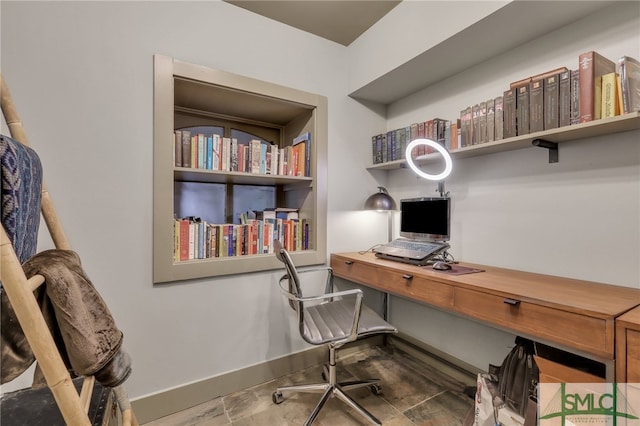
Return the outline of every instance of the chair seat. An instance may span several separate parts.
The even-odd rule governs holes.
[[[307,342],[318,345],[338,341],[345,338],[349,335],[353,324],[354,306],[353,300],[343,299],[317,305],[306,307],[304,311],[304,337]],[[358,329],[358,336],[363,337],[374,334],[387,333],[396,333],[397,329],[385,321],[374,311],[365,305],[362,305],[361,314]]]

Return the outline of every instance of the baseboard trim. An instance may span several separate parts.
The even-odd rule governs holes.
[[[277,378],[327,361],[327,350],[325,346],[316,347],[251,366],[133,400],[132,407],[140,425],[175,413],[228,394],[267,382]],[[345,356],[371,346],[384,345],[386,337],[392,345],[427,363],[435,366],[447,374],[465,384],[474,385],[478,374],[481,370],[406,334],[401,332],[394,336],[376,336],[346,345],[338,351],[340,356]]]
[[[327,362],[328,350],[324,345],[292,354],[210,378],[132,400],[132,408],[140,425],[175,413],[228,394],[267,382],[277,378],[309,367]],[[385,344],[382,336],[375,336],[370,338],[349,344],[340,349],[339,354],[343,356],[359,351],[366,347]]]
[[[477,373],[485,372],[474,366],[448,354],[424,342],[402,332],[400,332],[396,335],[390,336],[390,343],[401,350],[428,364],[433,365],[448,375],[470,386],[475,386],[477,379]]]

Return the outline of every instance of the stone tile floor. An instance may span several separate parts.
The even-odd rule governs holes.
[[[476,380],[470,376],[460,380],[446,373],[438,365],[413,356],[393,346],[389,345],[384,347],[372,347],[340,357],[338,353],[338,381],[355,378],[381,378],[382,395],[374,395],[367,387],[348,392],[352,397],[386,425],[395,426],[447,426],[462,425],[465,417],[473,407],[473,399],[462,391]],[[215,426],[224,425],[243,426],[247,425],[284,426],[302,425],[320,398],[321,393],[284,393],[284,402],[277,405],[272,402],[272,394],[278,386],[290,384],[317,383],[321,381],[322,365],[317,365],[295,373],[240,391],[218,398],[172,415],[145,424],[145,426]],[[365,425],[369,423],[352,409],[336,398],[331,398],[324,406],[313,424],[318,426]]]

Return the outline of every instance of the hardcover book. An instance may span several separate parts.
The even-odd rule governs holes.
[[[407,126],[406,128],[405,126],[405,135],[404,144],[401,148],[401,152],[399,158],[404,160],[406,147],[411,141],[411,126]]]
[[[260,173],[260,167],[261,145],[261,141],[255,139],[250,141],[250,150],[249,148],[251,165],[249,172],[251,173],[258,174]]]
[[[204,134],[200,133],[197,136],[198,161],[196,167],[200,169],[206,169],[206,138]]]
[[[420,138],[425,138],[426,136],[425,122],[419,122],[418,125],[418,133],[417,137]],[[420,156],[426,154],[426,146],[424,145],[419,145],[414,151],[414,155],[416,156]]]
[[[640,62],[632,57],[624,56],[618,60],[618,72],[620,76],[621,95],[623,108],[621,112],[626,114],[631,112],[640,111]]]
[[[470,114],[470,107],[467,107],[460,111],[460,124],[461,143],[460,147],[465,147],[469,145],[470,134],[470,130],[468,122],[468,114]]]
[[[571,121],[570,109],[571,101],[571,71],[565,71],[567,72],[560,73],[558,77],[558,126],[561,127],[570,125]]]
[[[418,123],[412,123],[410,126],[410,141],[412,141],[418,138]]]
[[[460,139],[460,119],[458,118],[451,122],[451,150],[454,150],[460,148],[461,144]]]
[[[515,88],[507,90],[503,94],[503,138],[509,138],[517,136],[516,119],[516,89]]]
[[[614,72],[602,75],[601,111],[602,118],[610,118],[619,115],[618,102],[617,79],[617,74]]]
[[[570,80],[570,94],[571,98],[570,105],[570,124],[580,124],[580,75],[579,70],[571,70]]]
[[[434,124],[435,141],[439,143],[440,145],[445,146],[446,144],[446,129],[448,121],[440,118],[437,118],[433,120]]]
[[[182,132],[179,130],[174,130],[174,163],[175,167],[182,167]]]
[[[503,96],[499,96],[494,99],[494,108],[495,112],[494,121],[494,132],[495,130],[494,140],[499,140],[503,139],[504,114],[503,100]]]
[[[476,104],[472,106],[471,111],[471,137],[470,145],[477,145],[479,142],[480,137],[481,139],[480,132],[480,104]]]
[[[395,153],[396,145],[395,136],[395,132],[391,130],[387,132],[387,161],[391,161],[395,160]]]
[[[532,81],[529,85],[529,133],[538,132],[544,130],[544,118],[543,114],[544,102],[544,79],[538,79]]]
[[[191,166],[191,132],[187,130],[182,130],[182,167],[187,167],[187,168]]]
[[[478,128],[479,133],[476,142],[479,144],[488,142],[487,131],[487,108],[486,101],[483,101],[478,104],[479,106],[478,115],[479,119]]]
[[[598,118],[598,113],[601,108],[601,104],[599,100],[601,93],[596,87],[601,83],[601,76],[615,71],[615,63],[607,58],[594,51],[590,51],[579,55],[579,73],[580,79],[579,84],[580,92],[579,107],[581,124]]]
[[[378,163],[377,146],[376,139],[377,141],[377,135],[371,137],[372,157],[372,164],[374,164],[374,165]]]
[[[489,142],[495,140],[495,99],[490,99],[486,101],[486,135],[485,142]]]
[[[543,80],[544,93],[543,98],[543,114],[544,118],[543,123],[544,123],[543,128],[545,130],[557,128],[559,127],[559,84],[560,74],[556,74],[548,77]]]
[[[529,105],[530,101],[529,90],[529,85],[524,85],[516,88],[516,135],[522,135],[530,133],[529,127],[530,117]]]

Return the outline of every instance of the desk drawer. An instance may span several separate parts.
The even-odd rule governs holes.
[[[512,330],[526,333],[530,335],[580,349],[612,359],[613,355],[613,324],[603,319],[535,304],[462,288],[455,288],[454,307],[459,312]]]
[[[346,262],[337,258],[331,265],[336,276],[387,292],[406,297],[428,304],[453,309],[453,287],[449,285],[430,280],[426,278],[413,276],[409,273],[405,274],[398,271],[351,261]]]

